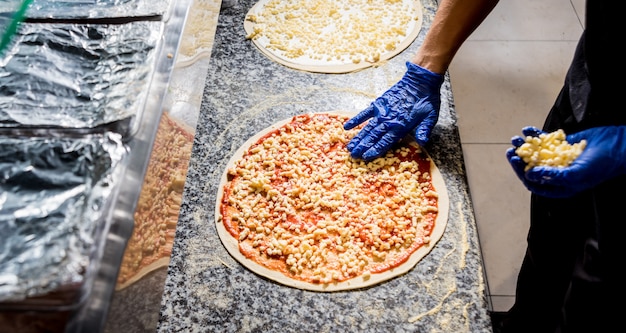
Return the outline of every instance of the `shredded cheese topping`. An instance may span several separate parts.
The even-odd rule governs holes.
[[[525,143],[516,149],[516,154],[522,158],[527,164],[525,171],[535,166],[542,166],[565,167],[571,164],[582,152],[586,146],[585,139],[578,143],[570,144],[566,141],[566,136],[564,130],[560,129],[550,133],[543,133],[538,136],[529,136],[525,137]]]
[[[262,138],[252,146],[228,173],[230,181],[225,187],[221,211],[223,222],[227,229],[239,242],[239,249],[246,257],[292,278],[314,283],[328,283],[342,281],[358,276],[367,279],[370,274],[378,273],[400,265],[417,249],[430,241],[430,236],[438,210],[436,192],[430,180],[430,159],[425,160],[418,145],[403,146],[369,163],[351,158],[345,146],[359,129],[344,131],[343,124],[349,117],[323,114],[297,116],[289,123]]]
[[[187,131],[176,122],[168,113],[164,113],[156,134],[153,151],[139,198],[134,216],[135,224],[132,235],[128,242],[118,276],[118,288],[124,287],[148,270],[153,269],[152,265],[164,258],[169,259],[175,235],[189,160],[193,143],[193,134]]]
[[[369,62],[374,63],[381,59],[381,54],[393,51],[411,32],[419,18],[416,1],[412,0],[269,0],[261,3],[257,12],[249,14],[245,19],[254,23],[253,32],[248,35],[247,39],[254,39],[264,47],[286,58],[307,64],[314,64],[320,60],[332,64]]]

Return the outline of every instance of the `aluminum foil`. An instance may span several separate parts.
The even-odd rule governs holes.
[[[76,288],[77,299],[84,290],[80,288],[91,276],[109,224],[111,207],[117,193],[119,180],[123,173],[127,152],[119,134],[109,133],[102,135],[89,136],[78,138],[12,138],[0,137],[0,302],[13,302],[67,288]]]
[[[105,18],[146,16],[165,15],[172,0],[33,0],[28,9],[26,14],[28,18],[47,18],[62,19],[77,18],[81,19],[88,18]],[[0,12],[10,12],[11,10],[8,3],[3,3],[4,1],[0,1]]]
[[[141,115],[147,96],[155,63],[158,43],[165,24],[159,21],[138,21],[124,24],[95,25],[77,24],[22,24],[19,34],[0,60],[0,127],[41,126],[72,128],[90,128]]]

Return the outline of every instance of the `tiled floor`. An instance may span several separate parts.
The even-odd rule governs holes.
[[[531,125],[540,127],[561,86],[578,39],[583,29],[584,0],[506,0],[500,2],[484,23],[474,32],[459,51],[450,68],[451,82],[471,194],[475,210],[490,296],[495,311],[505,311],[511,306],[514,298],[516,277],[525,249],[525,239],[529,223],[529,194],[513,173],[505,157],[505,151],[510,145],[510,137],[520,134],[522,126]]]

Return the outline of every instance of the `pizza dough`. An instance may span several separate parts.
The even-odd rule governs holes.
[[[360,288],[376,284],[406,273],[428,254],[442,236],[446,226],[449,206],[447,192],[443,179],[436,166],[423,150],[416,144],[395,149],[393,157],[387,156],[368,163],[350,158],[344,146],[359,130],[344,131],[342,125],[352,116],[341,112],[330,112],[301,115],[281,121],[263,130],[246,141],[230,159],[219,185],[215,211],[217,232],[227,251],[238,261],[253,272],[287,286],[314,291],[336,291]],[[315,142],[326,148],[290,146],[285,142],[275,145],[283,132],[299,133],[304,122],[311,122],[323,133],[312,139],[301,136],[292,138],[297,145]],[[337,180],[346,164],[355,171],[377,177],[375,182],[356,184],[364,178]],[[252,204],[237,200],[235,192],[243,182],[259,194]],[[420,172],[410,166],[414,158],[413,150],[419,152],[427,172]],[[282,210],[286,214],[272,226],[257,221]],[[266,169],[249,181],[242,181],[237,172],[249,175],[259,166]],[[381,257],[380,266],[363,264],[365,251],[374,254],[373,264]],[[301,199],[309,196],[309,204],[290,211],[285,203],[299,205],[297,196]],[[379,242],[376,249],[363,245],[361,241],[373,235]],[[257,152],[264,149],[279,159],[263,157],[257,161],[253,161]],[[308,156],[313,161],[310,168],[299,162],[306,159],[313,148],[322,154]],[[395,238],[400,239],[399,244],[380,250],[387,240]],[[361,225],[360,235],[352,234],[347,223]],[[395,229],[392,236],[379,227],[385,224]],[[316,239],[304,247],[314,251],[307,254],[302,248],[307,239]],[[297,268],[313,264],[313,268],[299,274]],[[243,232],[232,234],[236,223],[241,223]],[[389,173],[401,176],[400,181],[393,184]],[[293,228],[300,227],[299,238],[291,237]],[[415,182],[416,177],[429,180],[424,183]],[[368,206],[356,207],[361,200]],[[318,117],[326,123],[314,123]],[[334,169],[335,175],[324,173]],[[268,234],[271,241],[262,240]],[[223,201],[229,204],[222,207]],[[320,189],[325,192],[320,196]]]
[[[420,32],[423,16],[421,2],[413,0],[288,0],[260,0],[249,11],[243,24],[248,37],[261,52],[274,61],[291,68],[312,72],[327,73],[346,73],[374,66],[391,58],[403,51],[413,42]]]

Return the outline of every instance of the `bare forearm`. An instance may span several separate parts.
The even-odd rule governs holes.
[[[458,50],[469,36],[482,22],[500,0],[442,0],[429,30],[422,45],[416,54],[410,61],[433,72],[443,74],[447,69]]]

